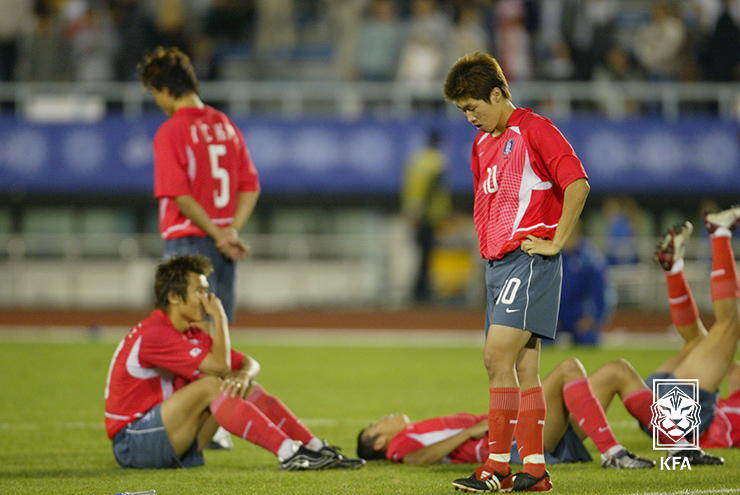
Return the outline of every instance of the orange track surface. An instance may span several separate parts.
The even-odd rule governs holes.
[[[429,307],[398,310],[375,309],[371,308],[361,309],[308,310],[267,312],[238,311],[233,326],[238,327],[271,328],[388,329],[482,330],[484,323],[484,309],[458,309]],[[148,311],[116,309],[104,310],[34,309],[0,308],[0,326],[49,326],[132,326],[148,315]],[[670,314],[666,313],[619,310],[613,317],[606,331],[617,328],[638,332],[662,332],[670,323]]]

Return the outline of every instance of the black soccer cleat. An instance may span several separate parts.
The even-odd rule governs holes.
[[[331,466],[332,468],[343,469],[358,469],[362,467],[366,464],[366,460],[359,458],[348,458],[339,452],[340,448],[335,446],[331,446],[324,441],[324,445],[319,452],[327,456],[335,458],[337,462]]]
[[[525,472],[520,472],[514,475],[512,490],[513,492],[534,491],[550,491],[553,487],[549,473],[546,469],[544,473],[541,477],[537,478],[530,474]]]
[[[300,442],[296,442],[293,447],[295,453],[287,459],[279,459],[281,470],[293,471],[316,470],[327,469],[333,467],[338,461],[336,457],[313,451],[303,446]]]
[[[478,479],[475,473],[466,478],[457,479],[452,484],[455,489],[467,493],[511,492],[512,480],[511,472],[505,475],[495,472],[491,475],[483,480]]]
[[[655,467],[655,461],[643,458],[625,449],[623,449],[613,456],[607,456],[601,453],[601,467],[605,468],[624,469],[647,469]]]
[[[709,454],[701,449],[686,449],[677,452],[669,453],[666,457],[666,459],[675,458],[681,459],[686,458],[691,466],[702,465],[720,465],[724,464],[724,460],[722,457]]]

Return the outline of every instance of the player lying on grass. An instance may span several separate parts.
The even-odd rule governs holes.
[[[209,442],[220,425],[233,434],[267,449],[278,457],[280,469],[289,470],[362,467],[364,460],[344,458],[335,448],[316,438],[279,399],[267,393],[255,380],[261,366],[252,358],[231,348],[227,318],[220,300],[210,292],[207,279],[212,269],[209,260],[200,254],[169,258],[158,266],[154,286],[156,309],[126,335],[115,351],[109,371],[105,392],[105,419],[108,436],[112,439],[115,458],[122,467],[141,468],[163,468],[192,467],[205,464],[202,450]],[[194,324],[203,321],[206,314],[212,318],[210,335]]]
[[[679,352],[656,370],[646,381],[651,389],[653,380],[662,378],[697,379],[699,384],[699,402],[701,406],[699,433],[699,445],[706,448],[728,448],[740,443],[740,364],[735,359],[740,333],[740,312],[738,308],[738,301],[740,294],[737,269],[731,243],[732,233],[740,224],[740,205],[725,210],[704,215],[704,223],[709,233],[712,252],[712,264],[710,278],[710,288],[715,318],[714,324],[707,330],[701,320],[693,294],[684,274],[684,260],[685,248],[693,229],[689,222],[676,226],[666,234],[656,250],[656,261],[664,268],[672,321],[685,343]],[[718,387],[727,376],[729,396],[724,399],[719,399]]]
[[[577,358],[568,358],[551,371],[542,381],[548,414],[544,426],[545,461],[549,464],[588,461],[593,460],[582,442],[587,435],[593,440],[601,454],[601,465],[606,468],[629,469],[652,468],[656,462],[635,455],[621,446],[613,434],[603,410],[592,389],[584,367]],[[429,464],[441,461],[477,463],[484,462],[489,455],[488,440],[488,420],[486,414],[478,415],[463,413],[433,418],[413,423],[403,414],[388,415],[361,431],[359,435],[357,452],[360,457],[369,460],[386,458],[391,461],[412,464]],[[511,448],[511,463],[521,463],[516,441]]]
[[[731,245],[731,234],[740,224],[740,207],[733,207],[726,210],[705,215],[704,221],[710,236],[712,251],[712,264],[710,286],[716,321],[707,332],[700,318],[693,294],[684,275],[684,257],[686,245],[693,229],[689,222],[676,226],[665,235],[656,251],[656,260],[665,271],[672,322],[684,340],[684,344],[678,353],[663,364],[645,381],[626,360],[618,360],[607,363],[589,377],[595,394],[606,411],[614,396],[619,395],[628,411],[638,419],[643,430],[651,434],[653,415],[651,406],[655,401],[652,386],[654,379],[697,379],[699,384],[699,445],[703,448],[727,448],[740,444],[740,364],[734,358],[740,336],[740,318],[738,308],[739,286],[736,265]],[[668,457],[687,458],[692,465],[702,464],[715,465],[724,464],[722,457],[711,455],[700,449],[692,449],[685,438],[676,443],[658,430],[662,444],[675,444],[675,448],[668,451]],[[729,397],[718,400],[718,387],[727,376]]]

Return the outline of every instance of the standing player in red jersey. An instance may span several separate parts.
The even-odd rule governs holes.
[[[204,465],[203,450],[220,424],[228,431],[268,450],[278,457],[281,470],[296,470],[363,467],[364,460],[346,458],[312,434],[280,399],[268,393],[255,381],[261,367],[256,360],[231,348],[227,318],[220,300],[210,292],[207,277],[212,269],[209,259],[201,255],[173,256],[159,264],[155,277],[154,288],[157,308],[125,336],[113,355],[105,387],[105,424],[117,462],[124,468],[174,468]],[[207,313],[213,320],[211,336],[193,323],[203,321]]]
[[[212,289],[222,302],[229,320],[234,321],[236,261],[249,255],[249,248],[239,236],[239,231],[251,216],[257,201],[260,189],[258,175],[250,157],[243,135],[225,114],[203,103],[198,94],[198,84],[193,66],[187,56],[176,48],[159,47],[146,57],[141,67],[141,78],[144,85],[151,93],[159,107],[170,117],[159,129],[154,139],[155,168],[154,195],[159,201],[160,234],[165,241],[164,258],[179,254],[201,254],[207,256],[215,269],[209,280]]]
[[[486,270],[487,300],[484,358],[490,385],[489,434],[489,458],[470,477],[454,480],[453,487],[467,492],[522,491],[548,491],[553,487],[545,465],[543,440],[546,406],[539,375],[540,339],[555,337],[560,294],[562,266],[560,251],[576,225],[590,189],[585,171],[570,145],[551,121],[524,108],[516,108],[512,102],[506,79],[497,61],[491,55],[479,53],[464,55],[451,67],[444,84],[445,97],[456,104],[479,131],[472,148],[472,167],[475,191],[474,219],[479,240],[481,256],[488,261]],[[523,471],[512,476],[510,466],[510,449],[515,434],[523,463]]]

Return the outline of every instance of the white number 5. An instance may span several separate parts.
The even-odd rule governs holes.
[[[219,157],[227,155],[226,145],[220,144],[213,144],[208,146],[210,158],[212,177],[220,181],[220,189],[214,190],[214,203],[217,208],[222,208],[229,204],[230,197],[230,176],[226,169],[219,167]]]

